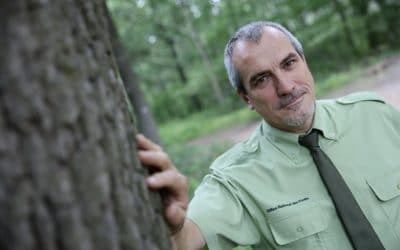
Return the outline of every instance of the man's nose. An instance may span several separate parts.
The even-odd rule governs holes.
[[[288,94],[292,93],[293,89],[295,88],[295,84],[293,80],[288,77],[284,75],[278,75],[276,78],[275,88],[278,95],[279,96],[284,96]]]

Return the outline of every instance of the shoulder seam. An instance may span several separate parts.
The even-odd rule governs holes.
[[[383,98],[377,94],[373,92],[357,92],[341,97],[337,99],[336,100],[337,103],[345,105],[348,104],[352,104],[360,102],[369,101],[384,103],[386,103],[385,102]]]

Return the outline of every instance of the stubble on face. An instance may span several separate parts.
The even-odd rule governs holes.
[[[280,97],[277,104],[275,108],[277,112],[282,112],[284,115],[281,116],[281,123],[286,126],[295,128],[296,127],[304,127],[309,120],[313,117],[315,109],[315,102],[307,103],[307,98],[306,96],[310,94],[308,89],[304,86],[299,86],[291,91],[289,94]]]
[[[315,110],[315,103],[310,103],[309,105],[302,110],[301,111],[301,106],[297,106],[286,108],[293,112],[292,113],[291,115],[283,116],[282,120],[281,122],[286,125],[286,126],[295,128],[296,127],[304,127],[309,120],[313,118]]]

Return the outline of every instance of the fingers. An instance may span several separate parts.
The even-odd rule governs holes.
[[[164,211],[164,215],[171,231],[171,234],[174,234],[181,230],[186,217],[186,212],[188,204],[187,187],[187,182],[186,178],[178,172],[172,169],[167,171],[158,173],[152,176],[148,182],[150,187],[159,188],[166,188],[167,195],[163,196]]]
[[[162,151],[147,151],[139,150],[138,154],[139,156],[140,161],[145,165],[150,166],[158,170],[164,170],[172,168],[175,168],[166,153]]]
[[[165,189],[166,193],[163,197],[164,211],[164,215],[172,233],[178,232],[182,227],[185,220],[186,214],[186,210],[188,205],[187,184],[188,186],[186,177],[181,174],[175,169],[169,169],[164,171],[156,173],[146,179],[147,183],[150,188],[160,190]]]
[[[137,133],[136,138],[138,145],[139,149],[150,150],[161,151],[161,147],[150,140],[143,135],[142,134],[138,134]]]
[[[188,186],[186,177],[179,172],[172,163],[168,155],[163,151],[161,147],[151,141],[139,133],[136,137],[138,148],[138,156],[143,165],[144,165],[155,171],[151,171],[151,175],[146,180],[148,187],[161,191],[165,191],[162,196],[164,207],[164,215],[169,225],[172,232],[176,232],[180,230],[185,220],[188,203],[188,196],[187,194]]]
[[[148,184],[150,188],[157,189],[166,188],[175,195],[178,200],[186,196],[187,184],[187,178],[174,169],[170,169],[164,171],[155,173],[151,176],[146,179],[147,183]]]
[[[137,141],[139,150],[138,152],[140,161],[146,166],[148,166],[155,169],[159,171],[165,170],[171,168],[175,168],[170,160],[168,155],[164,152],[160,146],[154,143],[141,134],[137,134]]]

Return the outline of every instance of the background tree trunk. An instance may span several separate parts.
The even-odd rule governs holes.
[[[120,74],[126,88],[129,99],[133,106],[137,119],[136,121],[138,126],[139,131],[154,142],[161,145],[161,139],[159,135],[157,126],[154,117],[146,100],[144,94],[139,85],[139,83],[132,69],[130,60],[127,55],[127,52],[124,48],[121,41],[120,41],[118,32],[113,22],[110,14],[106,8],[106,17],[108,21],[109,30],[111,37],[111,41],[112,47],[116,61],[117,62]]]
[[[193,22],[192,17],[190,13],[189,7],[187,3],[183,2],[182,5],[182,9],[185,20],[185,26],[190,37],[202,59],[205,70],[206,69],[215,98],[218,104],[223,104],[225,98],[221,87],[217,77],[215,73],[209,56],[206,50],[206,47],[201,38],[198,31],[196,31]]]
[[[344,8],[339,0],[332,0],[335,9],[340,18],[342,25],[343,34],[348,44],[351,48],[353,52],[355,55],[359,55],[360,54],[357,47],[352,34],[349,22],[347,16],[345,12],[345,8]]]
[[[368,45],[369,49],[376,52],[384,39],[382,38],[384,37],[381,33],[376,27],[378,22],[378,19],[372,17],[368,10],[368,6],[370,1],[360,0],[351,0],[350,2],[352,6],[354,9],[355,14],[359,16],[363,19],[364,27],[364,28],[366,32],[366,38]]]
[[[58,1],[16,0],[12,1],[0,1],[1,28],[0,65],[0,243],[0,249],[33,249],[37,250],[56,249],[68,250],[171,249],[167,229],[162,219],[158,195],[150,194],[143,181],[144,171],[137,160],[134,127],[125,91],[117,73],[109,40],[107,23],[103,1],[82,0]]]

